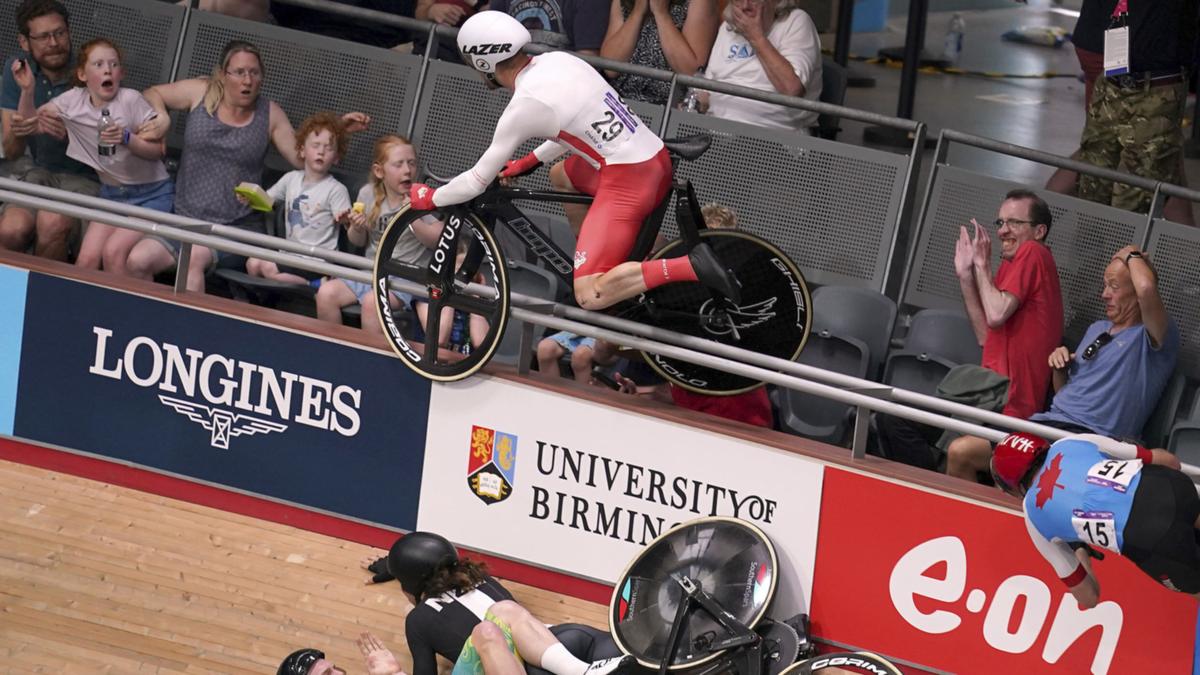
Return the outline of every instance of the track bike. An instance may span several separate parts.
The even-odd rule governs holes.
[[[373,290],[378,316],[389,344],[405,364],[424,377],[437,381],[455,381],[472,375],[491,359],[504,334],[510,311],[509,282],[506,260],[493,232],[496,227],[508,228],[568,288],[572,287],[574,261],[513,202],[522,201],[588,204],[593,198],[587,195],[502,186],[497,179],[480,196],[463,204],[437,209],[442,224],[441,236],[424,264],[405,259],[404,249],[411,250],[411,223],[431,213],[404,208],[392,218],[378,244],[373,271]],[[738,303],[697,283],[668,283],[603,311],[623,318],[789,360],[797,358],[811,331],[811,296],[803,276],[792,260],[772,243],[745,231],[706,228],[694,185],[675,177],[669,191],[642,226],[627,260],[640,261],[649,257],[667,210],[673,203],[680,236],[653,254],[655,258],[682,256],[703,240],[711,246],[717,257],[740,281],[743,295]],[[645,351],[642,356],[664,378],[691,391],[713,395],[732,395],[761,386],[761,381]],[[407,333],[397,311],[390,306],[402,280],[424,287],[430,299],[422,341]],[[466,354],[438,346],[445,307],[468,315],[471,332]],[[675,167],[702,155],[712,141],[706,135],[664,141]]]
[[[808,617],[801,615],[781,622],[767,617],[780,577],[779,559],[770,538],[755,525],[738,519],[718,516],[686,521],[662,533],[631,561],[615,585],[609,608],[610,636],[621,652],[634,656],[641,666],[663,675],[675,671],[695,675],[806,675],[828,669],[838,672],[860,672],[878,675],[900,675],[900,671],[884,659],[866,652],[818,654],[808,634]]]

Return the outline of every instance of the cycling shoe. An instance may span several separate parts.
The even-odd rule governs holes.
[[[701,242],[687,254],[699,281],[709,288],[724,296],[735,304],[739,304],[741,300],[741,285],[732,271],[723,266],[707,243]]]

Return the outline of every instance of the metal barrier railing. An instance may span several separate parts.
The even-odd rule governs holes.
[[[514,293],[512,317],[530,324],[601,338],[626,347],[650,351],[837,401],[857,408],[851,453],[857,459],[865,456],[869,412],[876,411],[997,442],[1010,430],[1023,430],[1056,440],[1069,434],[1061,430],[885,385],[617,318]],[[50,211],[178,240],[187,248],[195,244],[329,275],[371,284],[370,261],[364,258],[298,244],[279,238],[127,205],[113,210],[114,203],[100,198],[74,194],[9,179],[0,179],[0,200],[36,210]],[[419,297],[427,297],[426,287],[400,280],[400,288]],[[1186,473],[1200,479],[1200,467],[1185,465]],[[531,342],[523,335],[522,354],[532,348]],[[1000,429],[981,426],[988,423]]]

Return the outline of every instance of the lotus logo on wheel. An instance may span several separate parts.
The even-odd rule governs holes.
[[[515,482],[515,461],[517,450],[517,436],[487,428],[478,426],[472,426],[469,451],[468,472],[468,485],[472,491],[480,500],[489,505],[503,501],[511,495]]]

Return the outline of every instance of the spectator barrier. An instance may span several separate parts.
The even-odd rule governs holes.
[[[124,485],[148,474],[175,478],[150,484],[172,497],[197,498],[180,484],[203,483],[230,493],[230,503],[262,502],[283,522],[304,524],[313,513],[337,524],[332,533],[380,545],[398,530],[439,529],[465,548],[514,560],[528,581],[540,582],[536,566],[588,578],[588,597],[603,601],[624,563],[654,535],[682,519],[711,514],[742,517],[765,528],[780,549],[779,592],[771,615],[807,611],[820,640],[876,649],[887,656],[928,669],[986,673],[1063,671],[1188,673],[1192,672],[1196,614],[1195,600],[1167,591],[1115,555],[1098,565],[1105,601],[1090,611],[1080,611],[1029,542],[1014,502],[990,491],[930,475],[934,486],[907,485],[913,474],[880,459],[851,462],[841,451],[785,435],[734,425],[713,426],[684,411],[638,408],[600,393],[556,394],[528,381],[488,374],[453,384],[429,384],[385,354],[272,327],[269,313],[212,301],[197,312],[190,296],[150,295],[97,285],[98,275],[0,253],[0,303],[22,319],[22,331],[0,331],[0,354],[12,355],[18,368],[1,368],[0,413],[3,459],[55,466]],[[28,260],[45,272],[11,267]],[[61,424],[63,410],[71,410],[72,424]]]
[[[852,456],[865,457],[868,411],[878,411],[997,441],[1010,429],[1029,431],[1055,440],[1066,435],[1062,430],[845,375],[669,331],[534,298],[514,295],[512,317],[526,323],[603,338],[627,347],[647,350],[835,400],[858,408]],[[369,283],[369,260],[336,252],[330,252],[263,235],[126,205],[119,209],[131,215],[117,215],[102,211],[112,202],[0,178],[0,199],[32,208],[48,210],[177,239],[190,246],[194,244]],[[427,297],[427,289],[401,280],[400,287],[420,297]],[[1200,467],[1184,466],[1189,475],[1200,476]],[[319,261],[298,254],[320,256]],[[58,196],[56,201],[39,195]],[[328,262],[351,263],[346,267]]]

